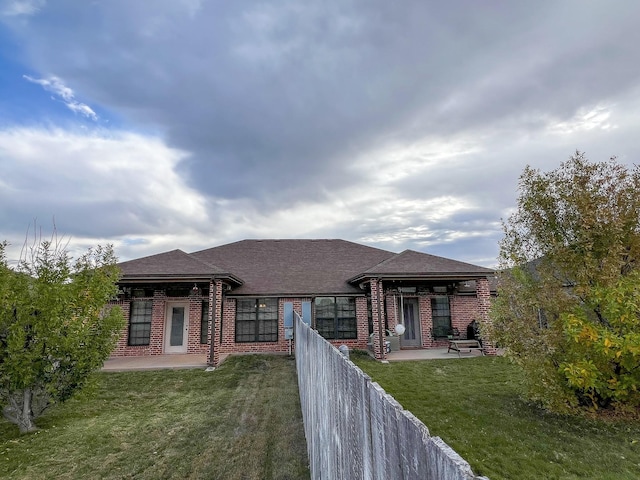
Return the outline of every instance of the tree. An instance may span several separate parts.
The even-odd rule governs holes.
[[[593,408],[637,408],[640,404],[640,273],[638,266],[640,255],[640,169],[625,167],[614,158],[603,162],[591,162],[578,152],[557,169],[546,173],[526,167],[519,181],[518,209],[503,225],[505,235],[500,246],[500,268],[498,296],[492,307],[494,339],[507,348],[508,355],[524,369],[528,396],[552,409],[566,411],[582,406]]]
[[[65,401],[86,383],[91,373],[100,368],[114,347],[118,334],[124,323],[120,308],[107,308],[106,303],[116,295],[119,272],[112,247],[96,247],[73,261],[54,235],[50,242],[36,238],[33,245],[24,249],[18,268],[9,268],[6,256],[6,242],[0,244],[0,404],[4,417],[19,427],[22,433],[37,430],[34,421],[53,403]]]

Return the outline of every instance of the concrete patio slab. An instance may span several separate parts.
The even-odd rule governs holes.
[[[451,352],[447,353],[447,347],[441,347],[443,348],[421,349],[417,349],[393,351],[386,355],[389,362],[396,361],[422,360],[443,359],[474,358],[478,356],[482,356],[481,352],[476,350],[469,353],[463,350],[459,357],[458,352],[452,350]]]
[[[160,355],[133,357],[119,357],[111,358],[105,361],[102,371],[125,371],[170,369],[207,368],[207,354],[166,354]],[[416,349],[393,351],[386,356],[389,362],[402,361],[444,359],[473,358],[482,355],[478,350],[468,353],[463,350],[460,356],[454,351],[447,353],[447,347],[428,349]],[[220,363],[228,356],[224,355]]]
[[[160,355],[133,357],[119,357],[111,358],[105,361],[102,371],[121,371],[144,370],[173,369],[201,368],[203,369],[207,367],[207,358],[206,354],[167,354],[165,355]]]

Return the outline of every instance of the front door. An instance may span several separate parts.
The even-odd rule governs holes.
[[[400,304],[400,317],[405,328],[404,334],[400,336],[400,343],[401,347],[421,347],[421,342],[420,323],[418,305],[418,300],[415,298],[404,298]]]
[[[188,303],[169,303],[167,306],[165,336],[165,353],[187,353],[188,331]]]

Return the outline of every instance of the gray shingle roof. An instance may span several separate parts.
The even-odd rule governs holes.
[[[305,296],[361,293],[356,283],[367,278],[377,277],[391,279],[415,278],[428,279],[471,279],[494,274],[490,269],[433,255],[407,250],[399,254],[343,240],[333,239],[317,240],[287,239],[283,240],[244,240],[188,254],[180,250],[176,250],[118,264],[123,272],[123,281],[130,281],[208,278],[227,278],[237,285],[231,294],[246,295],[292,295]]]
[[[175,250],[120,263],[118,263],[124,277],[140,277],[159,278],[163,277],[167,278],[174,277],[196,277],[209,278],[216,274],[222,274],[227,273],[218,267],[203,262],[181,250],[177,249]]]
[[[387,259],[376,265],[369,268],[356,277],[391,276],[405,277],[418,276],[422,277],[429,276],[435,277],[482,276],[490,275],[495,272],[490,269],[463,262],[419,252],[411,250],[406,250],[388,259]]]
[[[232,292],[239,294],[295,294],[300,295],[358,293],[359,289],[349,284],[347,280],[369,266],[374,265],[393,256],[391,252],[343,240],[299,240],[245,240],[193,253],[193,257],[205,262],[216,264],[231,271],[244,281],[244,285]]]

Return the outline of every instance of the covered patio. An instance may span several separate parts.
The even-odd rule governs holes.
[[[106,360],[101,371],[113,372],[122,371],[147,370],[170,369],[207,368],[207,354],[167,354],[165,355],[127,357],[117,357]]]
[[[170,369],[207,368],[207,355],[181,354],[169,354],[165,355],[111,358],[105,361],[102,371],[108,372],[131,371]],[[473,358],[482,355],[481,351],[464,352],[459,356],[456,351],[447,352],[447,347],[427,349],[412,349],[393,351],[387,354],[388,362],[445,359]]]
[[[430,360],[443,359],[475,358],[484,354],[479,350],[473,350],[469,352],[464,350],[460,352],[460,356],[457,351],[448,351],[448,347],[437,347],[439,348],[421,349],[408,349],[388,352],[386,360],[390,362],[401,361]]]

